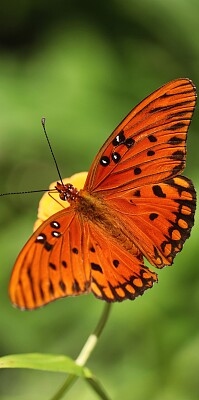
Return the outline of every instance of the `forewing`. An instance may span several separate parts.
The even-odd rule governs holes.
[[[75,213],[72,206],[55,214],[43,223],[33,234],[20,253],[15,263],[10,282],[9,288],[9,292],[12,303],[16,306],[22,309],[33,309],[41,306],[61,297],[77,295],[90,292],[90,268],[87,261],[87,255],[86,253],[88,236],[84,226],[79,215]]]
[[[115,130],[107,140],[94,160],[85,184],[85,188],[90,192],[94,192],[103,195],[107,192],[113,192],[123,191],[152,183],[154,184],[166,179],[171,178],[182,172],[185,166],[186,152],[186,142],[187,132],[196,102],[196,92],[193,83],[187,79],[177,79],[161,87],[145,99],[137,106],[133,109]]]

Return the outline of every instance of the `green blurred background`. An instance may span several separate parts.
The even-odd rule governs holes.
[[[49,183],[57,179],[57,174],[39,121],[43,115],[47,118],[47,130],[63,177],[88,169],[94,156],[109,134],[132,107],[161,85],[175,78],[190,77],[199,89],[199,2],[195,0],[155,0],[65,1],[11,0],[0,4],[0,193],[15,191],[47,188]],[[168,267],[159,273],[159,284],[134,302],[129,301],[114,305],[110,319],[97,348],[88,365],[102,381],[113,399],[137,400],[194,400],[199,398],[199,319],[198,216],[191,238],[177,257],[173,267]],[[75,358],[99,318],[103,304],[91,295],[60,300],[34,312],[22,312],[12,307],[7,294],[9,278],[15,258],[31,233],[40,194],[0,197],[0,252],[1,256],[0,299],[0,355],[29,352],[63,353]],[[64,375],[18,370],[6,370],[0,372],[0,399],[37,400],[49,399],[64,380]],[[199,185],[198,168],[199,122],[197,109],[188,136],[188,150],[186,175],[192,178],[197,189]],[[83,381],[79,381],[65,398],[69,399],[96,400],[96,396]]]

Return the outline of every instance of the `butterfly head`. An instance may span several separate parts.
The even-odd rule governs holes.
[[[67,201],[70,203],[72,203],[79,195],[79,191],[71,184],[65,184],[57,182],[57,184],[55,187],[55,188],[58,192],[61,200],[66,201]]]

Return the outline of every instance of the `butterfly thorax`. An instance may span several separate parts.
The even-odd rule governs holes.
[[[110,209],[106,203],[103,199],[90,193],[86,190],[80,190],[78,196],[75,201],[74,206],[76,210],[81,216],[85,220],[95,225],[95,230],[98,229],[106,235],[110,240],[114,240],[132,254],[138,256],[140,255],[140,251],[132,240],[132,235],[125,226],[118,218],[114,211]]]
[[[71,184],[65,184],[57,182],[57,184],[55,187],[55,188],[59,193],[60,199],[64,201],[68,201],[71,204],[76,200],[79,195],[79,191]]]
[[[80,189],[78,198],[75,205],[76,210],[86,219],[100,225],[106,224],[111,221],[107,221],[108,212],[106,204],[102,199],[89,193],[87,190],[81,190]]]

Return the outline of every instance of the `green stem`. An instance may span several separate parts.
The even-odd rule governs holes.
[[[105,391],[100,382],[94,377],[86,379],[87,383],[89,383],[92,388],[99,396],[102,400],[111,400],[107,393]]]
[[[76,363],[81,366],[85,365],[87,361],[95,347],[104,328],[108,319],[111,307],[111,303],[105,303],[102,314],[100,318],[96,327],[93,332],[88,338],[76,360]],[[54,396],[50,400],[60,400],[62,397],[76,381],[78,378],[76,375],[70,374],[67,378],[64,383]],[[101,386],[96,380],[93,385],[93,381],[89,379],[88,381],[96,392],[100,395],[101,399],[108,399],[108,397],[104,391]]]

